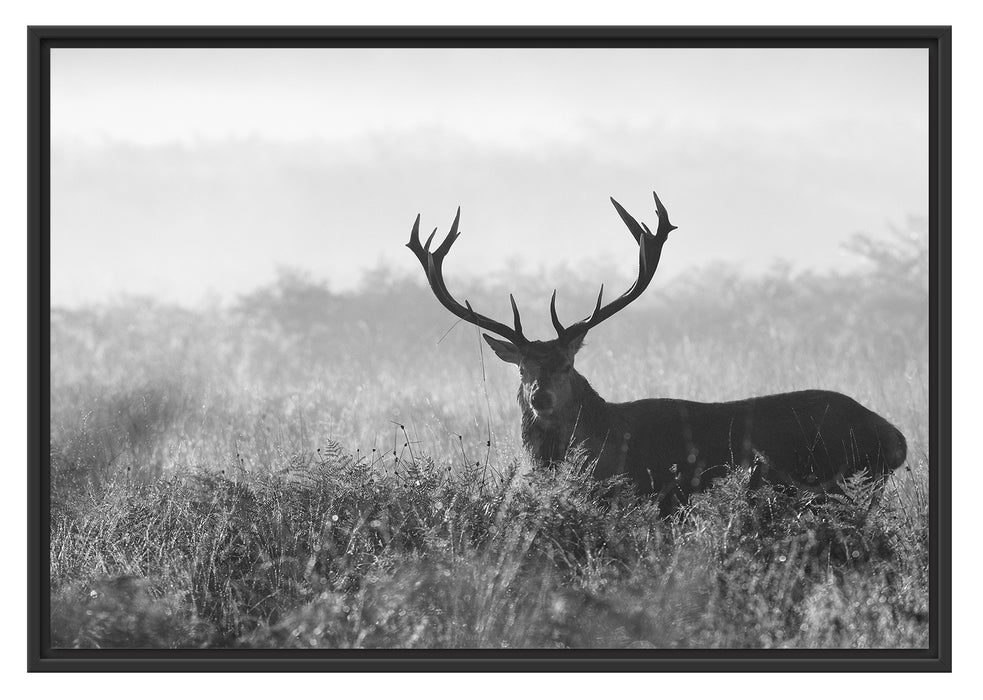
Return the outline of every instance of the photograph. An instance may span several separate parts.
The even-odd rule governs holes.
[[[445,42],[419,38],[304,41],[117,41],[53,32],[40,48],[39,233],[42,417],[38,450],[40,645],[51,659],[89,660],[135,650],[155,657],[268,652],[302,654],[414,653],[414,660],[454,652],[495,659],[662,658],[747,652],[757,659],[938,659],[939,528],[938,429],[940,318],[940,215],[937,56],[927,40],[775,42],[638,40],[559,41],[474,41],[450,28]]]

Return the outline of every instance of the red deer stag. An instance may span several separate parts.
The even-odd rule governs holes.
[[[531,342],[524,337],[514,296],[510,295],[514,328],[475,312],[467,300],[463,306],[451,296],[442,278],[442,264],[459,233],[460,208],[445,240],[432,252],[430,246],[437,229],[421,246],[418,214],[408,246],[423,266],[432,291],[440,303],[458,317],[505,339],[482,336],[503,361],[518,365],[521,381],[518,398],[522,413],[521,432],[524,445],[537,465],[549,465],[563,459],[570,447],[583,449],[593,464],[595,477],[628,474],[642,493],[654,493],[664,508],[670,509],[726,471],[728,464],[753,469],[752,485],[764,481],[790,485],[816,492],[838,492],[842,478],[864,469],[882,482],[906,460],[906,441],[892,424],[845,395],[823,390],[805,390],[720,403],[702,403],[680,399],[654,398],[622,403],[607,403],[572,366],[587,332],[628,305],[642,294],[653,278],[669,233],[675,228],[658,196],[653,193],[659,221],[655,234],[643,223],[639,223],[612,197],[611,202],[639,245],[638,279],[623,295],[602,306],[603,286],[591,315],[565,328],[557,317],[554,291],[549,308],[557,339]]]

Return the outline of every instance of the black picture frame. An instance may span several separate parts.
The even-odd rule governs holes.
[[[495,672],[697,671],[703,672],[772,671],[904,672],[951,671],[951,27],[692,27],[611,26],[601,27],[118,27],[28,27],[27,32],[28,70],[28,589],[27,658],[29,671],[313,671],[408,672],[417,671]],[[267,651],[245,650],[71,650],[50,648],[48,550],[50,542],[48,500],[50,457],[44,434],[50,423],[49,345],[50,203],[49,174],[50,137],[49,60],[51,48],[104,48],[197,47],[530,47],[847,48],[926,48],[929,52],[930,408],[930,575],[929,648],[922,650],[463,650]]]

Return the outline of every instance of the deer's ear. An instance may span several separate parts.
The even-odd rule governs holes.
[[[482,335],[485,340],[499,358],[506,362],[518,365],[520,364],[520,354],[518,349],[513,343],[495,338],[483,333]]]
[[[565,344],[570,358],[572,359],[575,355],[582,347],[584,343],[587,332],[585,329],[585,331],[574,337]]]

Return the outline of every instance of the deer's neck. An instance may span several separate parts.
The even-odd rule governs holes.
[[[606,402],[601,398],[584,377],[574,370],[571,381],[573,389],[572,400],[565,406],[559,407],[547,418],[538,418],[526,401],[520,388],[518,399],[522,412],[521,434],[524,445],[537,465],[544,466],[561,461],[570,448],[583,447],[595,458],[607,434],[608,411]]]

